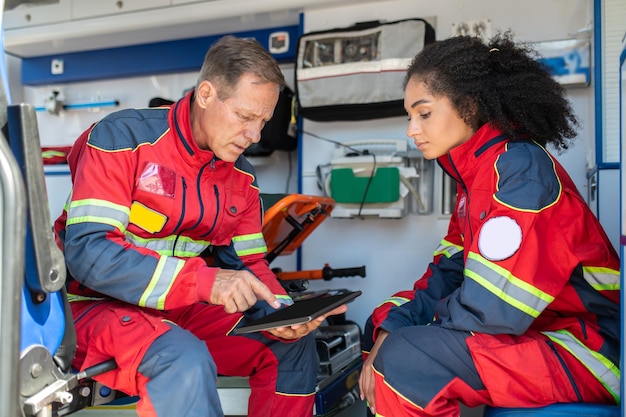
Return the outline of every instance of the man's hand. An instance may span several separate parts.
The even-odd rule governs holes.
[[[266,300],[269,305],[275,308],[280,308],[280,303],[267,286],[247,270],[230,270],[220,269],[217,273],[211,290],[210,303],[216,305],[222,305],[227,313],[244,312],[254,305],[258,299]]]
[[[374,372],[372,366],[380,347],[389,333],[380,329],[377,339],[368,356],[364,362],[362,368],[359,378],[359,384],[361,400],[366,400],[369,406],[371,413],[375,415],[376,414],[375,403],[375,393]]]
[[[294,325],[286,327],[282,327],[266,330],[271,334],[279,338],[288,340],[295,339],[305,336],[318,328],[327,317],[333,315],[341,314],[347,311],[347,304],[344,304],[321,316],[307,323],[298,325]]]

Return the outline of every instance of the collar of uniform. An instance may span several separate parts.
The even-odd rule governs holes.
[[[211,162],[216,155],[211,151],[200,149],[194,139],[192,134],[190,118],[190,111],[194,91],[191,91],[182,98],[172,105],[172,111],[170,111],[170,125],[176,136],[177,149],[187,163],[192,166],[201,166]]]
[[[480,128],[464,143],[452,149],[449,154],[445,155],[439,159],[439,163],[450,172],[458,175],[463,178],[464,183],[472,180],[475,172],[480,168],[479,159],[492,154],[501,148],[496,145],[506,141],[506,137],[498,129],[494,129],[490,124],[485,124]]]

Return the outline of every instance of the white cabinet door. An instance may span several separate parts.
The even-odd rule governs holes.
[[[69,21],[71,17],[71,0],[43,0],[38,2],[18,2],[6,3],[3,15],[3,24],[5,29],[11,29],[41,25]]]
[[[171,4],[171,0],[72,0],[72,20],[81,19],[112,15],[136,11],[169,7]]]

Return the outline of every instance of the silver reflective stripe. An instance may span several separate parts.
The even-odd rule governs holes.
[[[128,223],[130,211],[128,207],[111,203],[103,200],[89,199],[70,202],[66,225],[82,223],[98,223],[107,224],[118,228],[123,231]]]
[[[399,306],[404,304],[410,301],[408,298],[402,297],[394,296],[387,299],[382,303],[377,306],[377,308],[381,306],[386,303],[390,303],[396,305],[394,306]]]
[[[577,339],[570,333],[564,330],[553,332],[541,332],[546,336],[569,352],[581,362],[602,384],[611,394],[618,405],[620,401],[620,371],[618,367],[605,357],[596,351],[591,350]]]
[[[620,290],[620,271],[603,267],[583,267],[583,277],[592,287],[598,291],[607,290]]]
[[[489,261],[477,254],[470,252],[465,267],[465,275],[470,278],[505,302],[518,309],[536,318],[555,298],[531,285],[514,276],[507,270]]]
[[[266,243],[262,233],[257,233],[253,234],[233,237],[232,239],[234,248],[238,256],[243,256],[252,254],[256,254],[265,253],[267,250]]]
[[[170,289],[178,274],[183,267],[185,261],[172,257],[166,257],[162,256],[159,261],[149,284],[139,301],[140,306],[152,308],[161,310],[164,309],[165,299]]]
[[[171,255],[179,257],[190,257],[197,256],[210,246],[210,242],[206,241],[195,241],[181,235],[176,241],[177,236],[176,235],[154,239],[145,239],[128,232],[126,234],[126,240],[136,246],[150,249],[162,255]],[[176,244],[175,251],[174,250],[174,244]]]
[[[434,252],[434,256],[442,254],[449,258],[458,253],[463,252],[463,246],[455,245],[443,239],[435,250]]]

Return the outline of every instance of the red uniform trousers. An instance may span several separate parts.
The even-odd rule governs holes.
[[[382,417],[419,417],[423,416],[444,417],[458,417],[460,413],[459,401],[470,407],[486,404],[499,407],[537,407],[559,402],[581,402],[615,404],[615,400],[603,386],[580,362],[559,346],[550,343],[548,338],[536,331],[521,336],[476,334],[430,326],[412,326],[393,330],[385,340],[374,361],[376,414]]]
[[[204,384],[208,397],[215,388],[215,376],[194,374],[189,371],[198,366],[194,362],[177,371],[175,380],[168,381],[167,393],[163,384],[151,384],[150,378],[141,373],[142,360],[153,344],[158,345],[162,335],[176,331],[178,356],[184,359],[196,348],[188,339],[201,341],[208,347],[207,358],[196,355],[196,361],[214,361],[219,375],[238,376],[250,376],[251,395],[249,401],[249,416],[254,417],[283,415],[312,417],[318,360],[314,339],[312,335],[291,343],[272,340],[259,333],[242,336],[227,336],[228,332],[239,322],[241,314],[226,314],[222,307],[199,304],[166,312],[142,308],[116,301],[73,301],[71,306],[76,325],[78,350],[73,367],[83,369],[112,358],[116,360],[118,368],[94,378],[107,386],[132,396],[140,395],[137,411],[141,417],[167,417],[156,413],[160,408],[178,409],[175,415],[189,415],[184,410],[194,411],[191,405],[198,398],[186,398],[188,389],[185,385],[195,387],[194,379],[208,379],[208,381],[198,381],[198,385]],[[152,370],[154,357],[163,356],[156,352],[148,365],[144,364],[143,369]],[[171,361],[163,368],[181,365]],[[209,365],[204,372],[211,374]]]

